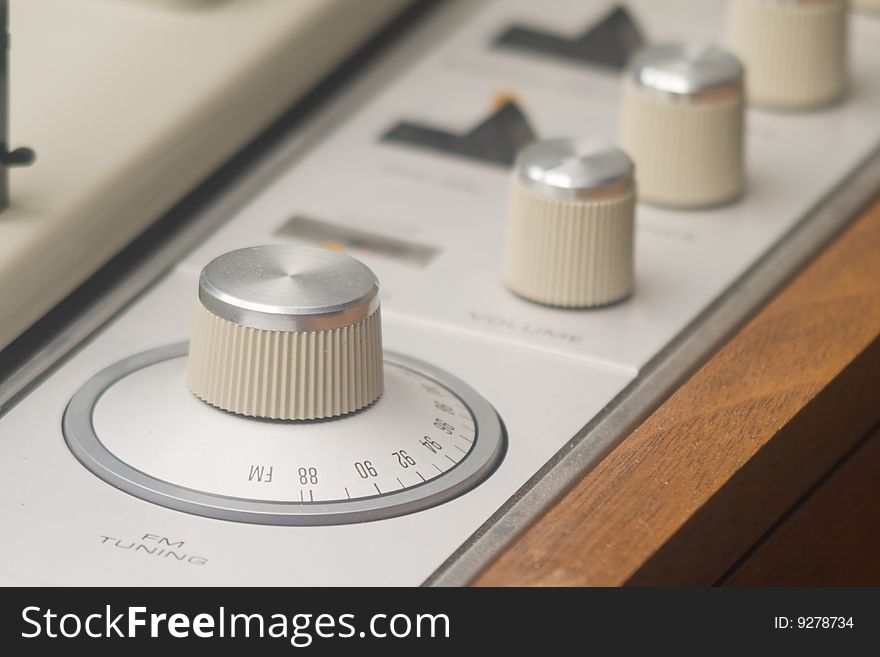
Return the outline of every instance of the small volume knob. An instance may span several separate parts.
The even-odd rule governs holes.
[[[560,307],[588,307],[613,303],[631,294],[634,281],[633,266],[635,193],[632,162],[624,152],[612,146],[570,139],[557,139],[534,143],[524,148],[518,156],[513,171],[507,236],[503,264],[503,281],[512,292],[532,301]]]
[[[640,199],[658,205],[685,208],[707,207],[731,201],[741,194],[744,186],[743,139],[744,125],[743,68],[736,57],[718,48],[692,45],[673,44],[644,48],[632,60],[630,70],[624,81],[623,102],[620,130],[621,145],[635,161]]]
[[[229,252],[211,261],[201,272],[187,371],[187,383],[192,392],[207,403],[229,411],[255,417],[292,420],[326,418],[353,412],[374,402],[383,391],[383,360],[377,278],[368,267],[349,256],[321,249],[274,245],[247,248]]]
[[[791,109],[805,109],[827,104],[840,98],[845,92],[847,77],[846,37],[847,33],[847,0],[732,0],[729,4],[727,23],[727,40],[729,48],[741,58],[747,70],[747,96],[749,103],[770,108]]]

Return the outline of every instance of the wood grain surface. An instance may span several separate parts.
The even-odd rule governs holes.
[[[839,463],[880,418],[880,203],[875,203],[750,320],[735,336],[548,513],[517,540],[473,582],[477,585],[705,585],[718,583],[835,464]]]
[[[787,515],[764,541],[759,542],[723,582],[726,586],[785,586],[806,583],[812,586],[880,586],[880,452],[880,430],[876,430],[836,468]]]

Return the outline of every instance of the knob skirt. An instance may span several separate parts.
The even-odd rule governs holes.
[[[633,257],[635,193],[633,189],[616,198],[588,203],[542,199],[525,189],[520,181],[513,180],[504,272],[504,280],[509,289],[523,297],[543,304],[565,307],[588,307],[608,304],[623,299],[632,293],[634,282]]]
[[[742,194],[745,185],[743,141],[744,137],[744,105],[741,95],[712,102],[692,103],[671,103],[654,97],[628,79],[624,84],[624,96],[621,120],[621,145],[636,161],[640,200],[657,205],[680,208],[698,208],[718,205],[734,200]]]
[[[847,87],[847,0],[810,0],[782,2],[778,0],[731,0],[727,20],[727,44],[742,60],[747,69],[746,84],[748,102],[758,106],[783,109],[807,109],[828,104],[842,97]]]
[[[552,140],[536,143],[521,153],[512,178],[506,243],[502,271],[502,279],[509,290],[531,301],[559,307],[583,308],[613,303],[631,295],[634,284],[634,218],[636,197],[632,176],[632,164],[628,157],[616,148],[573,140]]]
[[[383,366],[380,315],[379,309],[362,321],[336,329],[300,332],[262,330],[239,325],[219,317],[198,302],[195,313],[187,372],[187,384],[194,394],[211,405],[243,415],[276,419],[298,420],[332,417],[358,410],[374,402],[383,391]]]

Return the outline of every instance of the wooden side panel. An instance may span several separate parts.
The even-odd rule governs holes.
[[[821,586],[880,586],[880,462],[880,430],[875,430],[866,442],[862,444],[815,490],[763,541],[752,551],[724,581],[724,585],[743,586],[777,586],[798,585]]]

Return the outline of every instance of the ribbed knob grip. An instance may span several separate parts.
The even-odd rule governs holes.
[[[827,104],[840,98],[847,89],[847,0],[730,0],[727,21],[727,46],[740,57],[748,72],[746,80],[747,97],[750,104],[780,109],[805,109]]]
[[[741,195],[744,187],[744,125],[743,68],[734,56],[716,48],[675,44],[646,48],[634,58],[630,73],[624,81],[620,134],[621,145],[635,161],[640,200],[659,205],[680,208],[701,208],[729,202]]]
[[[870,11],[875,12],[880,12],[880,0],[853,0],[853,6],[858,9]]]
[[[512,180],[507,234],[502,275],[506,286],[518,295],[535,302],[562,307],[591,307],[619,301],[632,293],[634,282],[633,263],[635,194],[632,163],[622,151],[610,146],[574,140],[559,139],[536,143],[524,149],[517,159]]]
[[[266,246],[232,251],[210,262],[201,275],[187,370],[187,384],[195,395],[210,404],[238,414],[266,418],[294,420],[328,418],[358,410],[375,401],[383,391],[383,363],[378,284],[370,269],[352,258],[325,250],[285,246]]]

